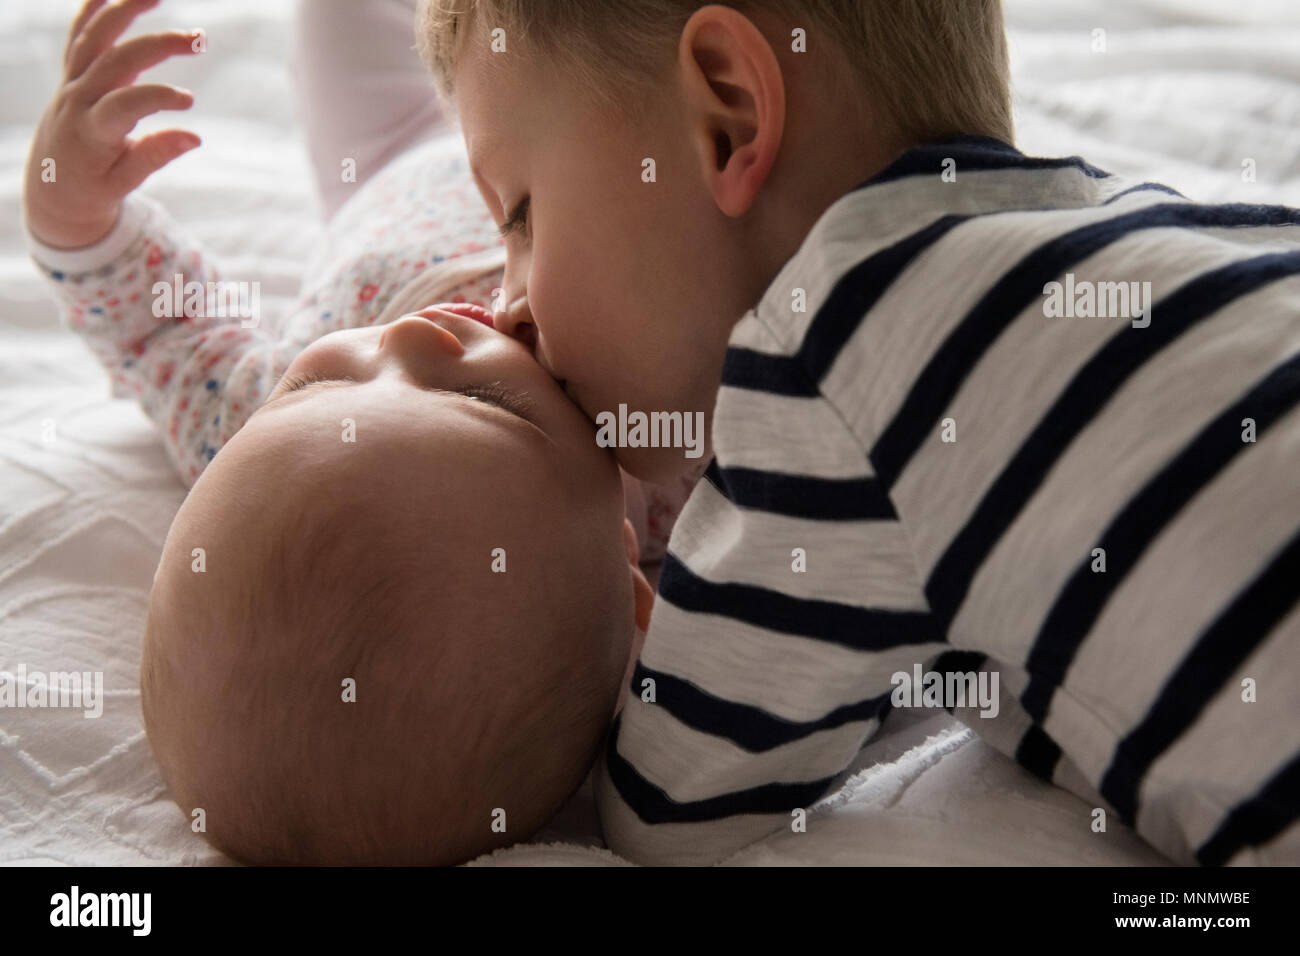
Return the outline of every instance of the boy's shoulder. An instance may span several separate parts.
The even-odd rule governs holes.
[[[809,335],[821,338],[878,307],[897,308],[917,320],[920,309],[931,312],[959,305],[973,287],[1021,301],[1026,292],[1042,296],[1045,285],[1079,266],[1118,273],[1146,270],[1150,280],[1186,277],[1202,259],[1241,254],[1300,249],[1300,211],[1279,205],[1196,203],[1164,184],[1112,174],[1076,156],[1056,158],[1031,157],[1005,143],[977,136],[909,149],[885,170],[846,193],[825,211],[753,309],[739,326],[731,344],[791,356],[808,352]],[[1154,230],[1161,230],[1159,242],[1143,241]],[[811,374],[825,371],[814,363]],[[1193,247],[1204,254],[1187,256]]]

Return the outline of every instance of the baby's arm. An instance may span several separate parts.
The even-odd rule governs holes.
[[[250,318],[214,315],[205,307],[187,317],[186,296],[173,293],[179,283],[218,283],[218,272],[157,203],[137,195],[126,199],[121,220],[105,240],[83,250],[63,251],[47,246],[29,234],[32,256],[48,279],[67,325],[82,335],[110,374],[114,395],[136,399],[158,428],[169,455],[183,479],[192,485],[208,462],[261,404],[292,359],[295,350],[267,335],[255,314]]]
[[[171,457],[188,483],[196,479],[204,464],[256,408],[288,361],[251,319],[209,315],[208,303],[189,309],[171,293],[178,274],[182,284],[218,282],[217,272],[156,203],[131,193],[150,175],[199,143],[187,131],[169,130],[130,141],[127,136],[141,118],[164,109],[187,109],[192,95],[166,85],[132,85],[140,72],[173,56],[194,52],[194,34],[180,32],[148,35],[113,45],[135,18],[158,0],[134,0],[105,6],[104,0],[89,0],[73,23],[65,56],[66,78],[36,130],[26,172],[22,205],[32,255],[50,281],[66,322],[83,335],[112,376],[115,395],[136,398],[161,430]]]
[[[703,464],[686,475],[674,480],[669,486],[640,481],[623,472],[627,519],[631,522],[637,538],[642,568],[662,562],[666,554],[673,526],[704,469]]]

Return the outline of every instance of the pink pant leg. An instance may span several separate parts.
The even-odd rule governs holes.
[[[359,185],[408,148],[433,136],[446,122],[431,77],[414,50],[414,17],[417,0],[298,0],[291,65],[324,215],[327,222]],[[355,182],[344,181],[346,160],[355,162]]]

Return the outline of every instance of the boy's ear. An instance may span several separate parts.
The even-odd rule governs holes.
[[[763,33],[748,17],[731,8],[711,4],[696,11],[684,27],[679,44],[679,65],[696,151],[703,165],[702,171],[721,212],[735,218],[748,211],[770,173],[780,149],[786,117],[784,77],[778,59]]]

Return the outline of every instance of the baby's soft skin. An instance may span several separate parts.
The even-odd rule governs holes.
[[[196,134],[176,129],[160,131],[132,140],[127,137],[141,119],[164,110],[186,110],[194,103],[191,92],[165,84],[134,84],[140,73],[175,56],[191,55],[200,49],[194,31],[174,31],[145,35],[114,45],[136,18],[162,0],[88,0],[71,25],[65,56],[65,79],[38,126],[29,155],[23,195],[24,210],[29,229],[37,239],[55,248],[75,249],[92,245],[112,231],[124,198],[158,170],[201,143]],[[43,162],[54,159],[57,176],[51,183],[42,180]]]
[[[397,432],[375,465],[389,473],[409,475],[414,486],[428,479],[404,448],[423,446],[424,437],[435,431],[441,443],[452,433],[465,438],[465,454],[516,452],[482,495],[488,507],[500,508],[505,496],[493,493],[508,479],[530,474],[532,505],[563,512],[566,499],[573,504],[575,517],[596,503],[616,504],[619,516],[626,512],[623,494],[641,489],[617,468],[612,453],[596,446],[592,425],[522,344],[493,330],[489,313],[474,306],[449,304],[431,307],[380,327],[343,331],[321,338],[295,358],[280,384],[239,434],[288,429],[308,430],[321,421],[322,408],[303,399],[328,392],[331,404],[344,413],[355,399],[393,420],[384,424]],[[635,634],[626,667],[633,667],[654,597],[638,565],[639,551],[631,520],[623,519],[622,544],[635,596]],[[470,541],[477,540],[470,520],[461,526]],[[336,430],[332,419],[325,419],[327,431]],[[619,708],[628,690],[623,680]],[[541,475],[555,478],[555,489]],[[574,598],[596,600],[594,593]]]
[[[641,575],[614,457],[595,444],[593,427],[521,344],[467,315],[432,308],[384,326],[330,334],[302,353],[267,402],[203,472],[171,528],[155,581],[142,669],[142,700],[150,740],[175,799],[183,809],[205,808],[209,840],[247,861],[346,864],[456,862],[525,837],[548,819],[585,777],[637,654],[633,632],[647,627],[652,593]],[[497,809],[506,812],[507,832],[491,829]],[[355,702],[340,695],[355,680]]]

